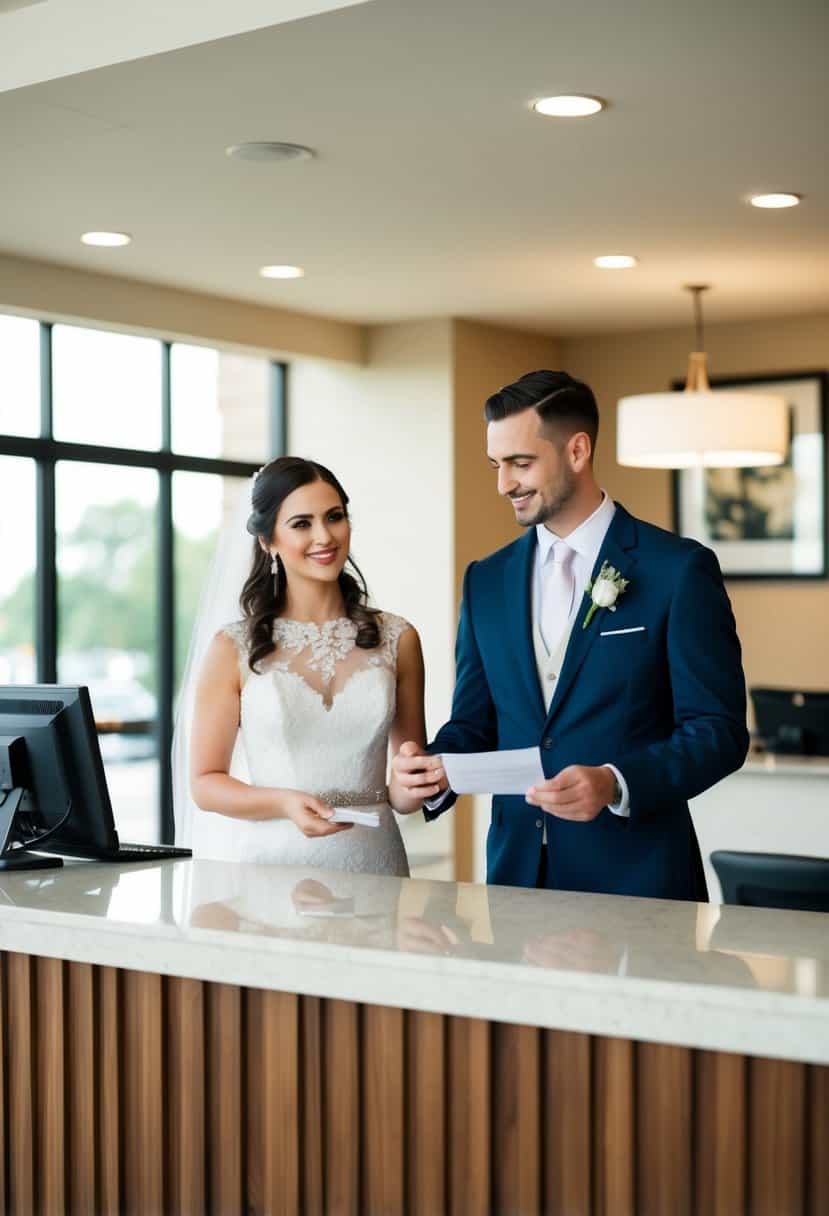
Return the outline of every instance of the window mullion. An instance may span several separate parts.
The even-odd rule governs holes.
[[[37,680],[42,683],[57,683],[57,642],[58,620],[56,552],[55,462],[48,453],[52,438],[53,401],[52,396],[52,325],[47,323],[40,324],[40,433],[46,447],[43,457],[38,459],[36,487],[37,511],[36,608],[36,660]]]
[[[175,648],[175,581],[172,506],[172,471],[169,467],[159,471],[157,591],[157,664],[158,720],[157,726],[159,774],[160,839],[164,843],[172,843],[176,834],[172,798],[171,757],[172,744]],[[171,344],[165,341],[162,345],[162,447],[165,452],[170,452],[172,431],[171,404]]]

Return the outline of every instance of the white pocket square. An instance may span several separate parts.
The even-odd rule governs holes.
[[[613,630],[601,631],[599,636],[614,636],[639,632],[642,632],[646,630],[646,626],[640,626],[636,627],[631,627]]]

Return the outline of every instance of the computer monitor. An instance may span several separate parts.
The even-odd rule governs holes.
[[[34,686],[0,686],[0,869],[29,868],[59,864],[59,859],[32,855],[45,853],[111,861],[146,861],[161,857],[187,857],[191,852],[166,846],[121,844],[117,835],[88,688],[75,686],[38,685]]]
[[[757,735],[768,752],[804,755],[829,755],[829,692],[803,691],[790,688],[760,687],[751,689]]]

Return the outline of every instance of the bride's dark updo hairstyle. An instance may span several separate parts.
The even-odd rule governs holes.
[[[272,627],[285,608],[287,580],[283,561],[278,557],[278,590],[275,595],[270,553],[261,548],[259,537],[270,547],[278,514],[284,500],[297,489],[317,481],[327,482],[336,491],[347,514],[349,499],[340,483],[331,471],[318,463],[300,458],[284,456],[267,463],[255,478],[252,491],[252,511],[247,521],[247,531],[255,537],[251,570],[240,595],[240,605],[246,625],[250,669],[256,672],[258,664],[276,650]],[[355,574],[342,570],[338,579],[347,617],[357,625],[356,646],[371,650],[380,644],[379,611],[368,607],[368,591],[362,574],[349,555],[348,562]]]

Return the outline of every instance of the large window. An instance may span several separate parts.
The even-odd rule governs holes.
[[[218,530],[256,468],[283,448],[285,367],[265,359],[148,338],[0,315],[0,668],[0,683],[62,682],[89,686],[119,835],[125,840],[172,841],[174,831],[170,770],[174,699],[185,661],[193,619]]]
[[[36,679],[35,654],[35,566],[36,535],[35,520],[36,468],[34,460],[0,454],[0,684],[31,683]]]

